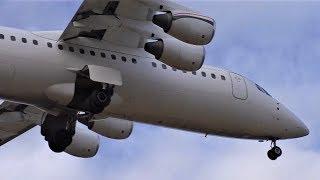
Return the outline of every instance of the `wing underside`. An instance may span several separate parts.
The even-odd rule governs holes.
[[[0,109],[0,146],[8,142],[39,124],[44,114],[42,111],[34,107],[26,105],[10,102],[5,101],[5,102],[1,104]]]
[[[84,0],[84,1],[59,39],[61,41],[70,41],[76,39],[78,44],[79,42],[86,45],[86,40],[81,41],[81,39],[90,39],[98,42],[105,41],[112,44],[133,48],[140,48],[145,43],[146,39],[164,37],[168,36],[162,29],[155,25],[150,21],[156,11],[183,10],[187,10],[186,8],[166,0],[157,1],[153,0],[116,0],[118,1],[110,0]]]

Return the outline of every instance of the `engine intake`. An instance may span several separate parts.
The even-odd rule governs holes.
[[[156,59],[161,61],[171,66],[181,70],[191,71],[195,71],[201,68],[204,62],[205,58],[205,50],[203,46],[198,46],[185,43],[174,38],[168,38],[166,39],[160,39],[156,41],[152,42],[149,42],[145,44],[145,51],[146,51],[154,55]]]
[[[162,28],[165,32],[178,39],[187,43],[198,45],[204,45],[209,44],[212,40],[214,36],[215,32],[215,21],[211,18],[192,13],[188,12],[175,11],[177,12],[166,12],[159,14],[154,15],[153,19],[153,23]]]

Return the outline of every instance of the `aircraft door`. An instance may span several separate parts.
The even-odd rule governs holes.
[[[234,73],[231,72],[230,74],[232,83],[232,92],[234,97],[238,99],[245,100],[248,98],[248,93],[246,84],[245,80],[241,75]]]

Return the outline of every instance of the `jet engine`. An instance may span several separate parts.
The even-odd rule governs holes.
[[[188,12],[182,12],[176,11],[178,12],[162,12],[153,16],[153,23],[162,28],[165,32],[178,39],[187,43],[197,45],[204,45],[209,44],[212,40],[214,36],[215,32],[215,21],[211,18],[203,16]]]
[[[154,55],[156,59],[157,59],[171,66],[181,70],[191,71],[195,71],[201,68],[204,62],[205,56],[205,48],[202,46],[198,46],[189,44],[181,41],[174,38],[169,38],[165,39],[160,39],[156,41],[146,43],[144,49],[148,52]]]
[[[69,154],[77,157],[88,158],[92,157],[96,155],[98,151],[100,142],[99,136],[88,130],[77,128],[75,134],[72,139],[72,143],[65,149],[65,152]]]
[[[128,138],[131,134],[133,129],[133,123],[134,122],[125,120],[114,118],[105,118],[107,119],[88,121],[90,122],[84,123],[84,124],[88,126],[89,129],[105,137],[107,137],[113,139],[124,139]]]

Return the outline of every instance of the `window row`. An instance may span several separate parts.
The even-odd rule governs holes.
[[[203,77],[207,77],[207,73],[203,71],[200,73]],[[163,64],[161,65],[162,69],[168,69],[167,65]],[[216,75],[213,73],[210,74],[211,78],[216,79]],[[157,63],[153,62],[152,61],[152,66],[155,68],[157,68]],[[226,77],[223,75],[220,76],[221,80],[226,80]],[[197,75],[198,72],[194,71],[192,73],[193,75]],[[178,71],[176,70],[178,69],[173,67],[172,70],[174,71]],[[187,71],[184,71],[182,70],[183,73],[187,73]]]
[[[14,36],[10,36],[11,41],[16,41],[16,37]],[[27,39],[26,38],[22,38],[21,40],[23,43],[27,43]],[[38,41],[36,40],[34,40],[32,41],[34,45],[38,45]],[[4,39],[6,37],[2,34],[0,34],[0,39]]]
[[[25,38],[21,38],[21,42],[26,43],[29,41]],[[16,41],[17,40],[15,36],[10,36],[11,41]],[[36,40],[32,40],[32,43],[35,45],[39,45],[38,41]],[[0,34],[0,39],[5,39],[5,36],[2,34]],[[52,44],[50,43],[48,43],[48,47],[52,48]]]
[[[64,50],[64,46],[62,44],[58,44],[58,46],[57,46],[59,50]],[[86,54],[86,51],[84,49],[80,48],[79,51],[80,54]],[[102,52],[101,51],[100,55],[102,58],[106,58],[107,57],[106,53]],[[71,52],[75,52],[75,48],[71,46],[69,46],[68,49]],[[90,50],[89,53],[92,56],[96,56],[96,52],[92,50]],[[113,54],[110,56],[112,60],[117,60],[117,56]],[[47,47],[52,48],[53,48],[53,44],[49,42],[47,42]],[[26,43],[29,41],[25,38],[21,38],[21,42]],[[127,62],[127,58],[123,56],[122,55],[121,59],[123,62]],[[137,60],[134,58],[132,58],[131,61],[133,64],[137,64]],[[15,41],[17,40],[15,36],[10,36],[11,41]],[[37,40],[34,40],[31,42],[35,45],[39,45],[39,44]],[[0,39],[4,39],[6,37],[2,34],[0,34]]]
[[[91,56],[95,56],[98,54],[95,51],[91,50],[90,49],[89,53]],[[77,51],[73,48],[75,47],[69,46],[68,49],[70,52],[74,52]],[[80,48],[79,51],[80,54],[86,54],[86,53],[85,49]],[[105,58],[107,57],[106,53],[102,52],[99,55],[102,57],[100,58]],[[112,60],[117,60],[117,56],[113,54],[110,55],[110,56]],[[131,58],[131,61],[133,64],[137,64],[137,60],[135,58]],[[124,62],[128,62],[127,57],[122,56],[121,59]],[[59,51],[60,50],[64,50],[64,46],[60,44],[58,46]],[[52,44],[50,43],[48,43],[48,47],[51,48],[52,48]]]
[[[74,47],[70,46],[69,45],[68,49],[70,52],[74,52],[76,51]],[[58,46],[57,46],[59,50],[63,50],[65,49],[63,45],[62,44],[58,44]],[[86,52],[84,49],[80,48],[79,49],[79,53],[82,54],[86,54]],[[117,60],[117,56],[113,54],[110,55],[110,56],[112,60]],[[89,53],[92,56],[96,56],[96,52],[92,50],[90,50]],[[105,53],[101,51],[100,55],[102,58],[106,58],[107,57]],[[53,44],[49,42],[47,42],[47,47],[49,48],[53,48]],[[21,38],[21,42],[26,43],[29,41],[25,38]],[[123,62],[127,62],[127,58],[123,56],[122,55],[121,59]],[[132,58],[131,61],[133,64],[137,64],[137,60],[134,58]],[[32,43],[35,45],[39,45],[38,41],[36,40],[32,40]],[[15,41],[17,40],[15,36],[10,36],[11,41]],[[201,72],[201,74],[203,77],[207,77],[207,73],[205,72]],[[163,64],[161,65],[163,69],[167,69],[167,65]],[[216,75],[212,73],[211,74],[211,78],[216,79]],[[158,65],[154,62],[152,62],[152,66],[156,68],[157,66]],[[4,39],[6,37],[2,34],[0,34],[0,39]],[[222,75],[221,74],[221,79],[226,81],[226,77]],[[193,75],[197,75],[197,72],[193,71],[195,72],[192,72]],[[176,68],[172,68],[173,71],[177,71],[177,69]],[[183,73],[187,73],[187,71],[182,71]]]

